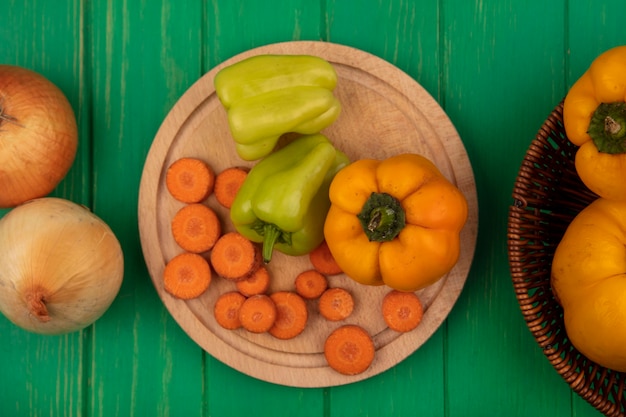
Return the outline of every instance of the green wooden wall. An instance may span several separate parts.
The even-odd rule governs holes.
[[[544,0],[251,0],[173,1],[0,0],[0,63],[17,64],[43,73],[66,93],[76,111],[80,132],[79,156],[70,173],[54,194],[88,205],[112,227],[122,243],[126,261],[124,286],[112,307],[95,325],[75,334],[55,337],[31,335],[0,317],[0,416],[257,416],[293,415],[321,417],[378,416],[542,416],[595,417],[600,414],[570,390],[548,363],[525,326],[513,293],[507,262],[506,225],[513,182],[525,150],[545,118],[595,56],[610,47],[626,43],[626,1]],[[446,322],[424,346],[393,369],[365,381],[335,388],[303,389],[273,385],[241,374],[203,352],[177,325],[160,301],[148,275],[141,252],[137,222],[138,188],[144,161],[159,124],[186,89],[213,66],[238,53],[260,45],[287,40],[321,40],[353,46],[386,59],[408,73],[436,98],[458,129],[474,167],[480,209],[478,247],[464,291]]]

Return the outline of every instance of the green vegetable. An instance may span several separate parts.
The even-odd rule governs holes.
[[[255,242],[263,242],[263,257],[265,262],[270,262],[274,248],[288,255],[297,256],[307,254],[323,241],[323,226],[330,204],[328,193],[330,184],[336,173],[350,162],[344,153],[335,149],[331,142],[322,134],[301,136],[263,159],[253,167],[239,190],[230,210],[231,219],[238,232]]]
[[[337,80],[337,75],[331,64],[322,58],[306,55],[258,55],[226,67],[217,73],[214,82],[217,95],[228,114],[228,120],[231,133],[236,143],[236,149],[240,157],[246,160],[255,160],[263,158],[273,151],[280,137],[286,133],[297,133],[307,135],[317,133],[334,122],[339,115],[342,106],[333,93]]]

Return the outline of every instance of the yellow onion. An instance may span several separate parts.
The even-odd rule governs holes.
[[[119,241],[105,222],[83,206],[61,198],[45,197],[31,200],[10,210],[0,221],[0,312],[19,327],[40,334],[64,334],[82,329],[99,319],[110,306],[118,293],[123,279],[123,254]]]
[[[0,65],[0,207],[6,208],[15,206],[30,199],[46,196],[56,187],[67,174],[75,158],[78,140],[76,119],[72,108],[66,97],[58,87],[40,74],[22,67],[7,65]]]

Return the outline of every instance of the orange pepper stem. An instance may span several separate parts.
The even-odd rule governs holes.
[[[602,103],[598,106],[591,119],[588,132],[597,148],[599,152],[614,154],[626,153],[626,103],[622,102],[615,102],[613,103]]]
[[[393,240],[405,226],[405,213],[399,201],[388,193],[377,193],[373,192],[370,196],[357,216],[369,241],[383,242]]]

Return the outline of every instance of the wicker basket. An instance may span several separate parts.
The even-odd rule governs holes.
[[[569,142],[565,134],[562,122],[562,101],[552,112],[539,131],[524,157],[513,190],[513,204],[509,209],[508,230],[508,246],[509,262],[515,293],[522,313],[527,325],[546,357],[555,369],[577,394],[606,416],[624,416],[626,412],[625,382],[626,374],[613,371],[598,365],[581,354],[570,342],[565,331],[562,310],[553,295],[550,283],[551,264],[554,252],[569,223],[577,213],[597,197],[583,185],[576,173],[573,160],[577,147]]]

